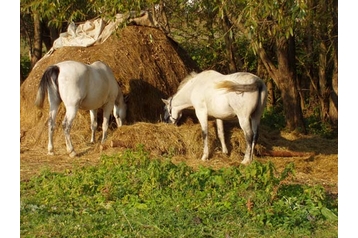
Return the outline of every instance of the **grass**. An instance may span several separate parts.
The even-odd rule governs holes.
[[[58,173],[45,170],[27,182],[21,182],[21,200],[20,221],[22,237],[289,237],[338,237],[338,199],[327,196],[321,186],[310,186],[288,183],[295,171],[292,163],[281,173],[277,174],[273,164],[256,162],[246,167],[233,167],[217,170],[201,167],[196,170],[184,164],[175,165],[167,158],[152,159],[141,145],[135,150],[128,150],[115,156],[102,156],[100,165],[83,167]]]

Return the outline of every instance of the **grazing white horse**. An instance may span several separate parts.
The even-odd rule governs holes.
[[[73,147],[70,136],[71,125],[77,113],[78,109],[86,110],[90,110],[91,126],[92,135],[91,136],[91,143],[95,142],[95,132],[97,128],[97,109],[103,108],[102,143],[106,140],[110,114],[112,110],[118,127],[122,126],[122,120],[124,120],[126,115],[126,104],[124,101],[123,95],[118,83],[116,80],[112,71],[104,62],[97,61],[89,65],[75,61],[64,61],[48,67],[44,73],[38,87],[35,105],[42,109],[46,91],[47,90],[50,109],[48,122],[49,130],[48,135],[49,139],[48,144],[48,154],[53,155],[53,135],[56,117],[60,103],[63,102],[66,109],[66,114],[62,124],[64,131],[67,150],[70,157],[74,157],[76,154]]]
[[[224,75],[213,70],[209,70],[198,73],[192,73],[181,82],[175,95],[166,99],[161,99],[165,103],[164,110],[164,120],[167,122],[177,123],[181,116],[183,109],[194,107],[196,115],[201,125],[204,146],[202,160],[207,160],[209,156],[208,139],[208,116],[216,118],[218,136],[221,143],[223,153],[227,154],[228,150],[225,143],[224,134],[223,120],[230,120],[237,117],[246,139],[246,151],[242,164],[248,164],[252,162],[253,158],[253,150],[258,138],[258,128],[263,111],[266,105],[267,97],[267,89],[263,81],[258,77],[250,73],[240,72],[228,75]]]

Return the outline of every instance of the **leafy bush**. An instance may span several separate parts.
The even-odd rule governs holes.
[[[118,156],[102,156],[100,166],[86,167],[60,173],[45,171],[27,182],[21,182],[21,235],[27,237],[103,237],[107,236],[134,237],[260,237],[285,237],[293,235],[297,237],[328,237],[337,236],[337,201],[326,196],[322,188],[288,184],[288,180],[294,173],[294,167],[291,163],[282,173],[278,174],[273,164],[255,162],[248,166],[232,167],[219,170],[203,167],[196,171],[183,163],[175,165],[168,158],[152,159],[141,147],[134,151],[129,150]]]
[[[308,129],[309,133],[322,136],[323,137],[329,139],[333,138],[337,138],[338,134],[338,128],[334,128],[330,123],[322,121],[319,116],[320,115],[315,114],[314,115],[308,116],[305,120],[306,128]]]
[[[28,56],[21,56],[20,54],[20,64],[21,74],[23,75],[24,79],[26,79],[31,70],[31,65],[30,60]]]
[[[269,110],[265,109],[262,118],[261,123],[267,126],[273,130],[279,130],[283,129],[286,125],[286,122],[285,117],[283,113],[282,108],[278,107],[276,107],[271,110]]]

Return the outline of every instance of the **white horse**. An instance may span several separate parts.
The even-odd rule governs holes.
[[[64,131],[67,150],[70,157],[74,157],[76,154],[73,147],[70,136],[71,125],[76,115],[78,109],[90,110],[91,126],[92,135],[91,136],[91,143],[95,142],[95,132],[97,128],[97,109],[103,108],[102,144],[106,139],[110,114],[112,110],[118,127],[122,126],[122,120],[124,120],[126,115],[126,104],[124,100],[122,92],[117,82],[111,69],[103,62],[97,61],[90,65],[75,61],[64,61],[48,67],[44,73],[38,87],[35,105],[42,109],[45,96],[47,90],[50,109],[48,122],[49,130],[48,135],[49,139],[48,144],[48,154],[53,156],[53,135],[56,117],[60,103],[63,101],[66,109],[66,114],[62,124]]]
[[[208,116],[216,118],[218,136],[221,143],[223,153],[227,154],[228,152],[225,142],[224,135],[223,120],[230,120],[237,117],[246,139],[246,151],[242,164],[248,164],[252,162],[253,158],[253,151],[258,138],[258,128],[263,111],[266,105],[267,97],[267,89],[263,81],[258,77],[250,73],[240,72],[228,75],[224,75],[212,70],[208,70],[200,73],[192,73],[181,82],[175,95],[167,99],[161,99],[165,103],[164,110],[164,120],[167,122],[177,123],[181,116],[183,109],[194,107],[196,115],[201,125],[204,146],[202,160],[207,160],[209,156],[208,139]]]

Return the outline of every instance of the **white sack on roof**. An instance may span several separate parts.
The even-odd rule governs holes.
[[[107,25],[102,18],[93,20],[89,20],[84,23],[79,25],[76,27],[75,23],[70,23],[66,32],[60,34],[59,38],[54,41],[53,48],[56,49],[66,46],[76,46],[87,47],[95,44],[104,42],[111,34],[115,30],[117,26],[125,20],[127,15],[121,14],[117,14],[115,20],[110,22]]]
[[[107,23],[101,18],[93,20],[89,20],[84,23],[77,26],[72,22],[68,27],[67,32],[61,33],[58,39],[54,40],[53,49],[57,49],[66,46],[76,46],[87,47],[96,44],[100,44],[104,42],[120,24],[127,20],[130,23],[134,23],[138,25],[142,25],[154,27],[157,26],[153,19],[151,15],[148,11],[142,11],[139,17],[135,18],[131,17],[129,13],[123,14],[117,14],[114,21],[111,21]],[[134,11],[131,15],[135,15]]]
[[[121,23],[125,22],[143,26],[158,27],[157,22],[153,18],[149,11],[142,11],[139,17],[133,17],[136,16],[136,12],[127,13],[123,14],[116,14],[115,19],[107,22],[100,18],[92,20],[89,20],[82,24],[78,24],[77,28],[75,23],[70,23],[66,32],[60,34],[59,38],[55,40],[51,49],[35,64],[34,68],[36,67],[38,62],[47,57],[51,55],[56,49],[67,46],[86,47],[97,44],[103,43],[117,28]]]

